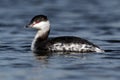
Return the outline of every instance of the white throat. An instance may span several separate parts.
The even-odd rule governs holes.
[[[37,24],[36,24],[32,27],[38,29],[38,31],[35,36],[33,42],[32,40],[31,50],[35,51],[34,50],[35,48],[35,44],[38,38],[44,38],[46,35],[48,37],[50,29],[50,25],[49,21],[45,21],[41,22]]]

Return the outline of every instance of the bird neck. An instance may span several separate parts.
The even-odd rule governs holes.
[[[34,39],[41,39],[42,41],[47,39],[49,34],[50,30],[46,31],[39,30],[36,35]]]
[[[38,47],[36,46],[40,44],[44,41],[47,40],[50,30],[46,31],[38,30],[38,32],[37,32],[35,37],[33,41],[31,46],[31,50],[34,50],[36,48],[34,47]]]

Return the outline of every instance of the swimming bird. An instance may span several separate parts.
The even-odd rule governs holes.
[[[96,45],[92,43],[87,40],[83,39],[79,37],[71,36],[63,36],[52,38],[48,38],[50,30],[50,22],[47,17],[48,16],[42,15],[36,15],[36,16],[32,18],[32,19],[26,27],[33,28],[38,30],[37,33],[34,38],[31,46],[31,50],[34,52],[44,52],[42,51],[47,52],[76,52],[83,53],[94,52],[98,52],[100,53],[105,51],[101,49],[99,49],[101,48]]]

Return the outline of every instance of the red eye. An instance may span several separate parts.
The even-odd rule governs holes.
[[[38,23],[41,21],[39,20],[34,21],[37,23]]]

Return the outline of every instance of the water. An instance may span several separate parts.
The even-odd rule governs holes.
[[[120,76],[120,4],[119,6],[120,2],[119,0],[58,0],[28,0],[1,0],[0,5],[0,61],[0,79],[3,80],[81,80],[119,80]],[[78,53],[70,55],[57,55],[47,56],[46,58],[38,57],[40,56],[35,56],[30,50],[30,45],[33,38],[36,32],[36,30],[29,29],[25,29],[24,27],[34,15],[38,15],[36,14],[44,14],[48,16],[51,22],[52,29],[51,30],[50,36],[52,37],[66,35],[70,35],[81,37],[87,39],[92,42],[98,45],[107,52],[100,54],[93,54],[95,53],[87,54],[82,54]]]

